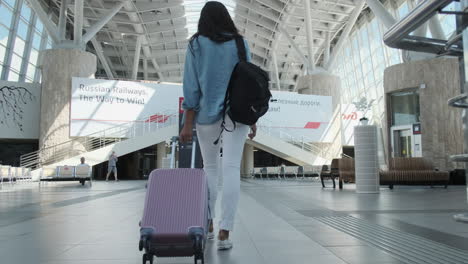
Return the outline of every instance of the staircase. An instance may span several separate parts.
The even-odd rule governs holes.
[[[301,165],[318,165],[329,164],[335,155],[329,151],[317,147],[304,137],[298,138],[291,135],[284,129],[276,130],[271,129],[273,122],[263,118],[257,123],[257,136],[252,140],[247,140],[247,143],[252,145],[255,147],[273,154],[291,162]]]
[[[107,161],[110,152],[114,151],[120,156],[154,145],[167,140],[178,133],[178,112],[167,112],[162,114],[126,123],[82,137],[77,138],[21,156],[20,161],[21,167],[31,168],[33,177],[37,179],[41,167],[53,167],[63,165],[74,165],[79,163],[80,157],[86,158],[86,163],[92,166]]]
[[[37,179],[40,169],[44,167],[52,167],[64,165],[74,165],[79,163],[80,157],[84,157],[87,164],[93,166],[107,161],[110,152],[114,151],[120,156],[169,140],[173,136],[178,134],[178,112],[168,112],[163,114],[123,124],[82,137],[76,138],[63,143],[35,151],[21,156],[21,167],[31,168],[33,177]],[[331,154],[309,143],[303,138],[295,138],[283,130],[270,130],[272,122],[262,119],[258,124],[257,136],[252,140],[248,139],[247,143],[299,165],[317,165],[328,164],[333,157]]]

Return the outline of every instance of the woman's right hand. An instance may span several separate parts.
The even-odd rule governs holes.
[[[179,136],[179,140],[181,143],[185,143],[191,141],[192,141],[193,131],[192,126],[185,124],[182,129]]]

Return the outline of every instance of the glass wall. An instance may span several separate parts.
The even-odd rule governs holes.
[[[40,71],[38,67],[39,51],[50,48],[51,44],[43,25],[32,10],[30,9],[25,0],[0,0],[0,64],[1,74],[0,79],[9,81],[32,82],[40,82]]]
[[[334,74],[340,76],[342,83],[342,87],[341,100],[342,104],[351,104],[359,102],[362,98],[366,98],[368,102],[372,102],[371,109],[374,121],[380,120],[384,112],[383,85],[383,77],[385,68],[402,62],[400,50],[389,48],[383,43],[382,37],[385,31],[384,26],[375,17],[364,19],[367,21],[360,21],[360,25],[355,31],[351,33],[349,44],[343,48],[342,52],[338,57],[343,58],[334,69]]]
[[[372,15],[367,15],[367,17],[361,18],[338,57],[342,58],[334,68],[333,73],[341,78],[342,82],[341,100],[342,104],[351,104],[359,102],[364,98],[371,102],[372,122],[380,123],[383,117],[384,111],[384,95],[383,80],[385,68],[402,62],[401,51],[387,47],[383,42],[382,37],[386,30],[379,20]],[[455,16],[441,15],[439,17],[445,35],[448,36],[452,35],[455,29]],[[395,8],[392,8],[390,4],[387,7],[395,18],[399,19],[410,13],[412,6],[408,2],[404,2]],[[455,10],[457,3],[452,3],[445,10]],[[430,36],[429,30],[427,35]]]

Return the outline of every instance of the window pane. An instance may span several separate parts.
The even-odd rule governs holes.
[[[11,68],[17,71],[18,72],[19,72],[21,68],[22,58],[15,54],[13,54],[11,64]]]
[[[26,75],[26,78],[28,78],[32,80],[34,80],[34,76],[36,71],[36,67],[34,65],[30,64],[28,64]]]
[[[31,9],[27,6],[26,2],[23,2],[23,3],[21,11],[21,15],[25,20],[29,22],[29,21],[31,14]]]
[[[36,28],[39,33],[42,33],[43,31],[43,26],[42,22],[38,19],[37,18],[36,24]]]
[[[8,28],[12,27],[11,26],[12,18],[12,12],[4,5],[0,5],[0,22]]]
[[[18,54],[19,55],[23,56],[24,48],[25,50],[25,42],[21,39],[17,37],[15,41],[14,50],[14,52]]]
[[[8,39],[9,35],[9,30],[2,26],[0,26],[0,44],[4,44],[2,45],[7,46]]]
[[[31,49],[30,57],[29,59],[29,63],[34,64],[32,65],[37,65],[38,55],[39,54],[37,50],[33,49]]]
[[[40,49],[41,37],[39,34],[35,33],[34,35],[33,33],[32,39],[33,37],[32,42],[32,47],[38,50]]]
[[[15,72],[10,70],[8,77],[8,81],[10,81],[17,82],[19,79],[19,75]]]
[[[392,117],[392,125],[405,125],[420,122],[420,115],[419,94],[416,92],[403,92],[399,93],[391,93]]]
[[[19,36],[24,40],[28,39],[27,38],[28,29],[28,25],[24,23],[24,22],[20,20],[18,27],[18,33],[17,31],[18,36]]]
[[[408,5],[407,3],[403,3],[398,10],[399,16],[400,19],[407,15],[409,12]]]
[[[2,2],[7,4],[8,5],[13,8],[15,5],[16,0],[3,0]]]
[[[0,45],[0,64],[3,64],[4,59],[6,50],[5,47]],[[1,71],[1,66],[0,69]]]

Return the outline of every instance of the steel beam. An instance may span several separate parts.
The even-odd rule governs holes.
[[[123,6],[125,2],[120,2],[111,9],[104,17],[89,28],[87,30],[82,39],[83,43],[85,44],[93,38],[104,26],[105,25],[118,13]]]
[[[50,37],[54,43],[59,43],[60,39],[58,33],[58,29],[57,27],[52,21],[42,7],[38,0],[27,0],[30,5],[31,8],[36,14],[39,18],[46,29]]]
[[[379,0],[366,0],[367,3],[369,7],[378,19],[383,23],[386,28],[389,28],[393,26],[396,22],[396,20],[392,15],[386,8]]]
[[[99,41],[97,41],[94,37],[91,41],[93,45],[97,55],[105,71],[107,76],[109,79],[113,79],[114,77],[113,73],[104,54],[102,47]]]
[[[310,61],[304,56],[304,55],[297,45],[291,37],[288,32],[281,27],[279,27],[280,32],[282,32],[283,36],[285,36],[288,41],[296,52],[299,57],[303,62],[310,71],[311,69]]]
[[[365,4],[365,0],[358,0],[357,4],[351,15],[345,28],[344,28],[342,33],[337,43],[334,48],[329,60],[327,64],[324,65],[326,70],[331,70],[332,66],[333,67],[339,53],[348,39],[349,35],[357,20]]]

